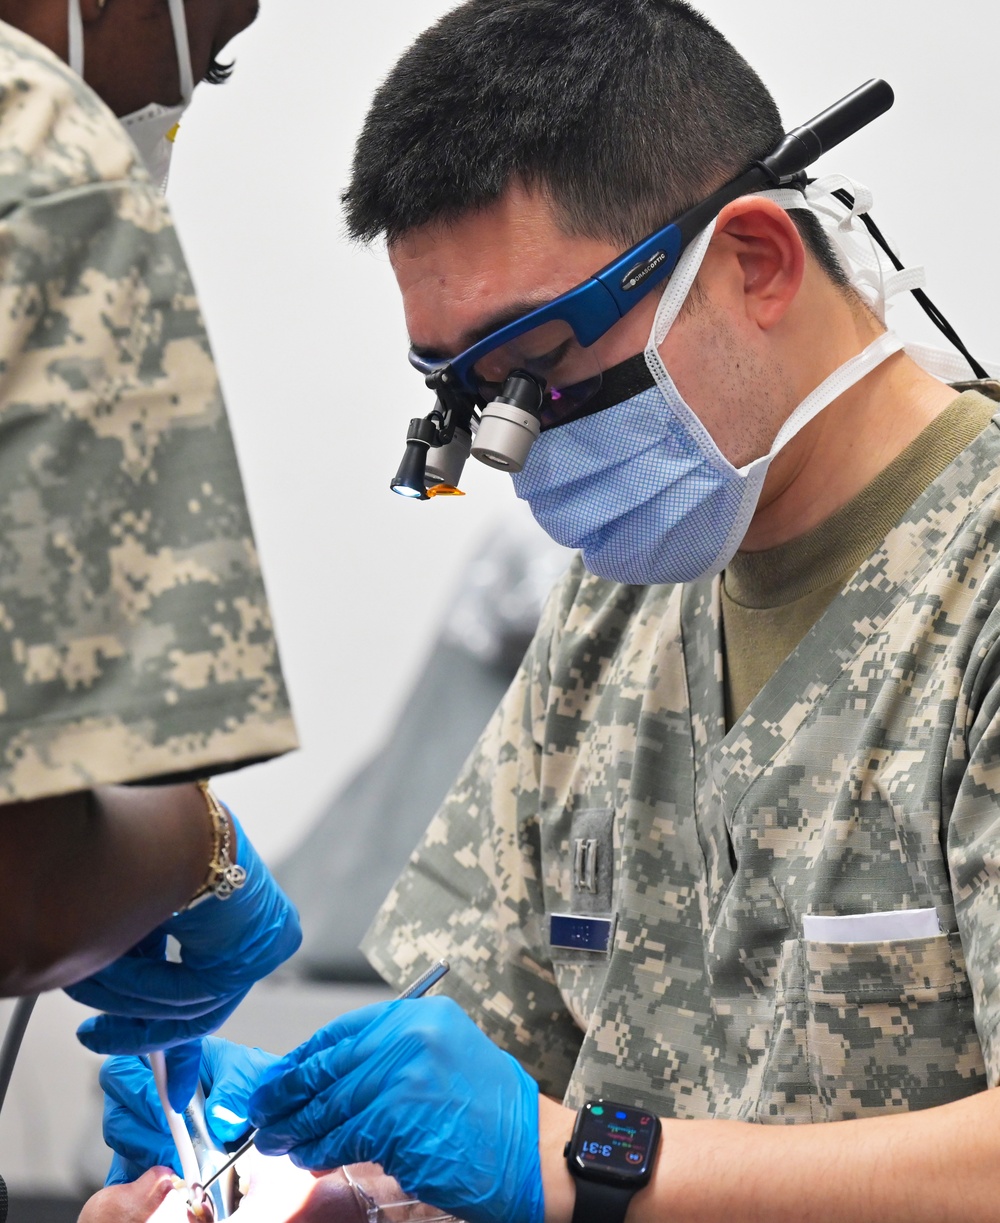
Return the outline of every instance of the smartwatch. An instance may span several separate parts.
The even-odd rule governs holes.
[[[633,1107],[598,1099],[586,1103],[578,1113],[572,1137],[565,1147],[564,1152],[569,1170],[575,1181],[576,1197],[572,1223],[623,1223],[632,1196],[650,1182],[661,1131],[657,1115]]]

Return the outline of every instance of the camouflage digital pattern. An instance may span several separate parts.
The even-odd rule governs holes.
[[[22,800],[111,782],[202,774],[286,751],[296,743],[227,417],[194,290],[170,217],[117,120],[74,74],[32,39],[0,23],[0,680],[0,801]]]
[[[365,948],[379,972],[398,984],[437,955],[453,964],[443,986],[553,1094],[575,1107],[594,1094],[633,1103],[667,1116],[791,1123],[853,1118],[938,1105],[1000,1082],[1000,547],[1000,417],[996,417],[911,507],[726,734],[717,578],[681,587],[627,587],[593,578],[577,563],[555,593],[519,675],[368,935]],[[803,914],[843,915],[932,906],[939,912],[941,935],[895,942],[827,944],[802,939]],[[555,948],[548,943],[548,914],[616,913],[612,954]],[[577,840],[611,858],[588,877],[577,870]]]

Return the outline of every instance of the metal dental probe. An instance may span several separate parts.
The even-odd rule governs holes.
[[[439,960],[398,995],[398,1000],[420,997],[436,984],[449,970],[449,963],[444,960]],[[208,1189],[218,1177],[239,1160],[254,1144],[258,1131],[254,1128],[235,1153],[201,1185],[193,1185],[192,1188]]]

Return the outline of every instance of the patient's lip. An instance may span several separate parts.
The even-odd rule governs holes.
[[[145,1175],[151,1182],[148,1189],[147,1200],[149,1208],[152,1211],[162,1203],[169,1193],[178,1188],[185,1188],[184,1183],[169,1168],[152,1168]]]

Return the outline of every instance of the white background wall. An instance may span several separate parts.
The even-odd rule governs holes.
[[[354,250],[343,241],[337,197],[346,180],[352,144],[373,89],[414,35],[450,5],[439,0],[263,0],[259,21],[234,47],[239,66],[230,85],[200,90],[177,147],[170,195],[197,280],[223,375],[303,743],[301,752],[225,779],[220,785],[265,853],[276,858],[301,836],[326,797],[378,743],[420,665],[460,564],[487,521],[519,510],[505,478],[470,464],[467,497],[415,506],[387,492],[409,416],[426,411],[426,394],[405,360],[406,338],[385,254]],[[884,75],[898,91],[896,108],[830,158],[826,167],[852,173],[876,191],[876,215],[910,260],[927,263],[932,294],[975,350],[1000,356],[994,284],[1000,281],[997,151],[1000,113],[995,49],[1000,35],[1000,8],[983,0],[846,0],[822,7],[806,0],[702,0],[701,7],[735,42],[773,88],[789,126],[802,122],[870,76]],[[42,1000],[0,1124],[1,1169],[16,1186],[69,1187],[80,1128],[85,1056],[71,1037],[79,1009],[56,994]]]
[[[277,857],[301,837],[329,793],[377,746],[420,664],[458,568],[487,520],[519,511],[506,478],[469,464],[466,498],[414,505],[387,492],[409,418],[427,410],[427,393],[407,364],[401,312],[384,252],[355,249],[344,240],[338,197],[347,179],[353,143],[373,90],[414,35],[452,5],[438,0],[263,0],[258,23],[232,45],[238,69],[224,88],[200,87],[176,148],[170,196],[196,278],[226,389],[303,745],[295,755],[229,777],[219,784],[266,855]],[[830,6],[795,0],[702,0],[701,7],[737,45],[774,90],[788,126],[799,124],[869,77],[883,75],[898,92],[895,109],[830,157],[826,167],[852,173],[875,190],[876,216],[910,259],[927,264],[931,293],[971,344],[1000,356],[992,283],[1000,279],[1000,242],[996,236],[1000,94],[993,52],[1000,34],[1000,9],[984,0],[957,0],[947,7],[925,0],[845,0]]]

